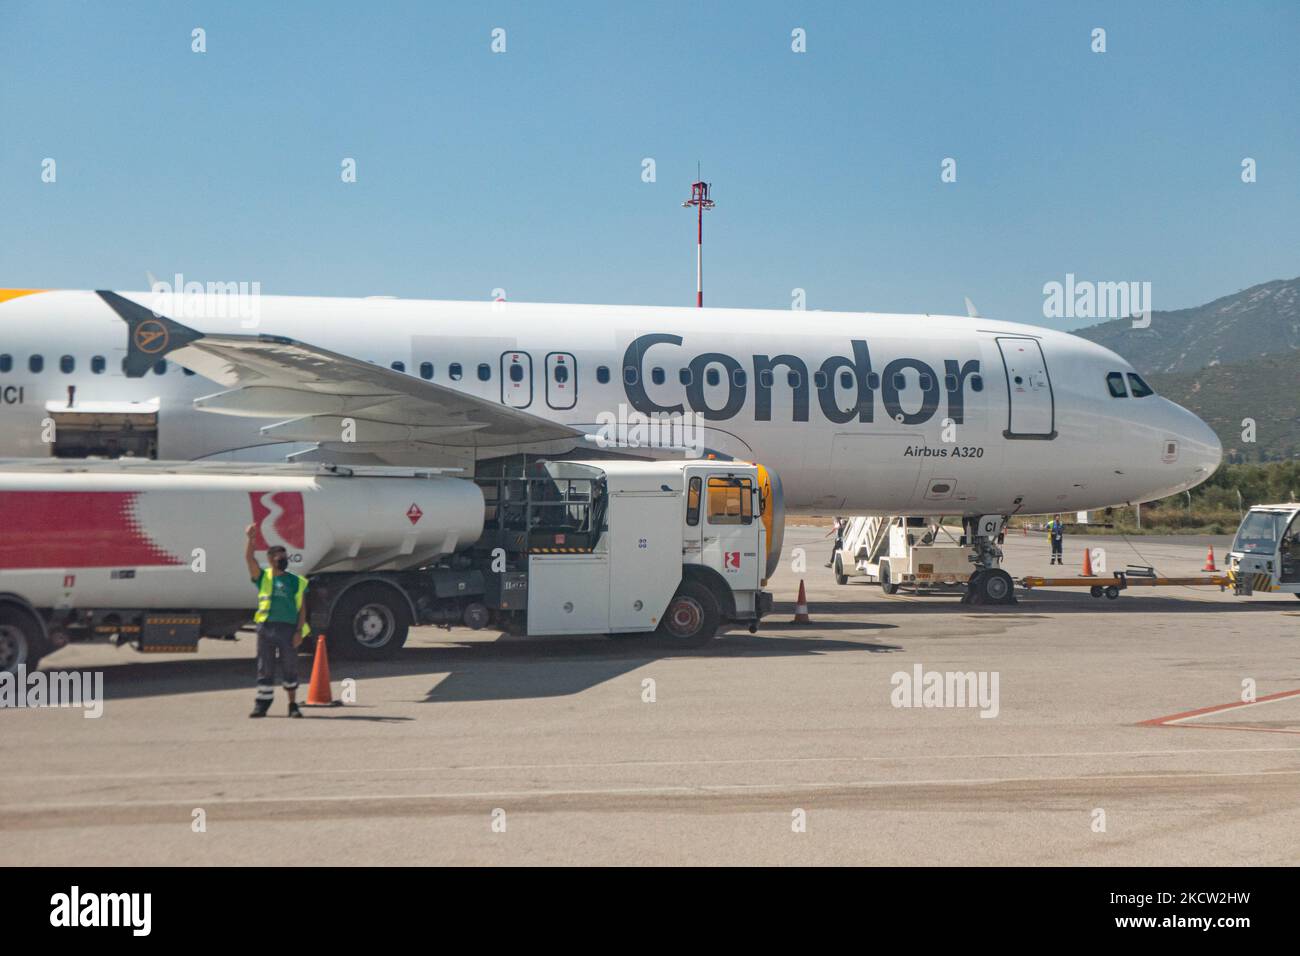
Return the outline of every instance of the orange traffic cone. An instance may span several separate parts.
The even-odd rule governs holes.
[[[1083,567],[1081,574],[1082,577],[1091,577],[1095,576],[1092,567],[1090,552],[1091,548],[1085,548],[1084,553]]]
[[[804,581],[801,578],[793,623],[810,623],[805,587]]]
[[[322,634],[317,636],[313,668],[305,706],[313,707],[320,706],[326,707],[339,706],[340,702],[333,701],[332,695],[326,637]]]
[[[1215,560],[1213,547],[1211,544],[1208,548],[1207,553],[1206,563],[1202,570],[1208,572],[1217,572],[1218,570],[1215,564]]]

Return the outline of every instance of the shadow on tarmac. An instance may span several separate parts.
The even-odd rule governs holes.
[[[1146,613],[1236,614],[1258,612],[1300,612],[1300,603],[1288,594],[1282,599],[1249,598],[1230,601],[1187,600],[1194,593],[1210,593],[1212,589],[1168,587],[1168,597],[1143,594],[1144,588],[1127,589],[1116,599],[1092,598],[1086,588],[1071,592],[1041,589],[1016,591],[1017,604],[976,606],[961,603],[959,596],[949,595],[923,597],[902,593],[895,596],[883,596],[875,585],[862,585],[875,590],[865,592],[862,600],[809,600],[816,627],[826,627],[828,622],[817,621],[817,614],[847,614],[877,617],[881,615],[931,613],[939,614],[1010,615],[1137,612]],[[793,602],[775,602],[773,615],[793,614]]]
[[[575,694],[659,660],[679,658],[737,658],[782,657],[852,652],[883,653],[901,650],[900,646],[868,640],[852,641],[788,633],[809,625],[770,625],[765,633],[727,632],[703,648],[684,649],[667,645],[653,638],[502,638],[495,641],[456,642],[436,647],[405,647],[392,661],[331,661],[331,674],[336,690],[340,680],[435,674],[447,674],[419,700],[423,702],[480,701],[553,697]],[[180,661],[135,660],[103,668],[105,698],[111,700],[243,689],[253,692],[255,669],[253,658],[205,659],[201,656]],[[897,625],[850,621],[816,623],[817,630],[885,630]],[[390,720],[332,710],[328,719]],[[309,658],[300,659],[300,673],[305,681],[311,666]],[[57,657],[52,655],[44,669],[58,669]]]

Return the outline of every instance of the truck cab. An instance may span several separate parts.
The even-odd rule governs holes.
[[[484,535],[476,549],[485,561],[495,554],[508,565],[506,572],[486,575],[497,589],[487,603],[505,629],[528,635],[603,633],[614,635],[654,632],[683,644],[703,643],[729,622],[754,627],[770,606],[770,596],[763,589],[769,565],[765,510],[774,506],[758,465],[704,460],[653,462],[608,460],[583,462],[542,460],[493,475],[476,475],[487,505]]]
[[[1251,594],[1257,591],[1295,594],[1300,598],[1300,504],[1292,502],[1284,504],[1258,505],[1251,508],[1241,523],[1228,556],[1228,574],[1237,593]]]

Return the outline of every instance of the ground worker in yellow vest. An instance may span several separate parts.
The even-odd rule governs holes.
[[[257,527],[250,524],[246,529],[245,559],[252,582],[258,589],[258,604],[254,619],[257,626],[257,689],[255,707],[249,716],[255,719],[266,716],[274,696],[274,680],[278,662],[283,686],[289,698],[288,717],[299,718],[304,715],[294,699],[298,683],[298,661],[297,648],[309,632],[304,599],[308,584],[307,579],[288,571],[288,556],[285,547],[274,545],[267,549],[268,568],[264,569],[258,565],[254,552]]]

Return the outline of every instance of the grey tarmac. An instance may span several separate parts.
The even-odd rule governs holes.
[[[103,669],[107,699],[103,718],[87,721],[78,710],[0,710],[0,864],[884,864],[1099,865],[1300,863],[1300,694],[1183,718],[1176,716],[1241,701],[1245,680],[1260,698],[1300,690],[1300,602],[1290,595],[1237,598],[1213,588],[1174,588],[1099,601],[1076,589],[1022,591],[1015,607],[971,608],[951,597],[884,594],[870,583],[833,584],[825,529],[792,522],[774,589],[778,606],[756,635],[732,630],[701,650],[678,650],[646,639],[519,639],[466,630],[416,629],[401,656],[383,663],[333,662],[334,691],[355,679],[357,703],[288,721],[281,690],[266,721],[246,720],[254,689],[254,641],[203,642],[199,654],[148,656],[97,644],[74,645],[45,659],[46,669]],[[1012,575],[1078,572],[1085,543],[1106,548],[1108,567],[1152,563],[1164,575],[1198,575],[1210,542],[1221,562],[1228,538],[1066,538],[1065,568],[1049,568],[1046,538],[1012,534],[1005,545]],[[999,714],[985,720],[976,708],[895,707],[895,676],[918,666],[926,672],[997,672]],[[790,624],[799,579],[806,580],[812,624]],[[806,568],[792,569],[797,547],[804,549]],[[198,809],[207,831],[193,831]]]

